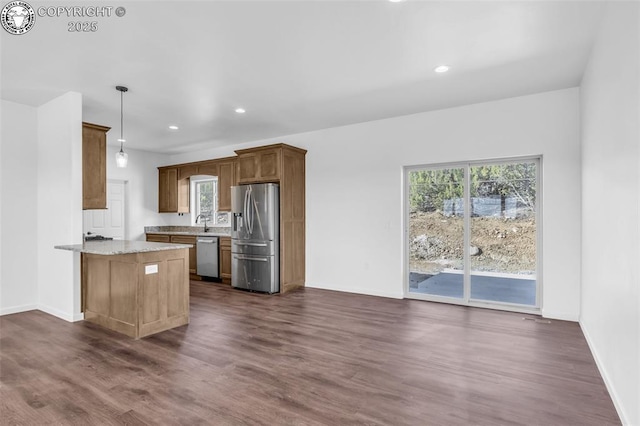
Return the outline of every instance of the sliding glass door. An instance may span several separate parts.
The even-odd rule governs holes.
[[[540,183],[538,158],[517,160],[405,168],[407,230],[405,243],[408,270],[407,297],[479,306],[486,306],[517,310],[537,310],[540,306],[540,284],[538,278],[538,241],[539,193]]]
[[[409,264],[409,292],[463,300],[464,292],[464,168],[453,167],[451,168],[436,168],[413,170],[408,173],[409,187],[409,245],[410,249]]]

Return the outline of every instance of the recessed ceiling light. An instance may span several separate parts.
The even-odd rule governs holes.
[[[399,2],[405,1],[403,0],[389,0],[389,1],[394,3]]]
[[[235,112],[241,114],[242,114],[246,112],[246,110],[242,108],[239,108],[235,109]]]
[[[179,127],[175,125],[171,125],[170,124],[169,129],[174,130],[178,130],[179,128]]]
[[[434,72],[439,73],[444,73],[450,70],[449,66],[445,65],[440,65],[435,68],[434,67]]]

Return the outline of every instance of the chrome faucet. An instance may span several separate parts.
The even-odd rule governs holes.
[[[208,232],[209,230],[208,226],[207,225],[208,216],[207,216],[200,214],[196,217],[196,218],[195,222],[198,223],[198,220],[202,217],[204,220],[204,232]]]

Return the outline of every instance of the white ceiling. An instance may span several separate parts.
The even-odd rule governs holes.
[[[33,29],[25,35],[11,35],[2,30],[1,99],[38,106],[70,90],[83,93],[83,120],[112,127],[108,142],[115,145],[119,135],[120,93],[115,90],[116,84],[130,87],[124,98],[126,147],[150,151],[174,153],[279,136],[443,108],[570,87],[579,85],[602,10],[602,3],[581,1],[404,1],[234,1],[74,2],[68,4],[125,6],[126,16],[102,18],[37,17]],[[97,32],[68,33],[69,21],[98,21]],[[450,73],[434,74],[433,68],[442,63],[451,65]],[[33,1],[32,8],[62,4]],[[246,108],[246,115],[233,112],[236,107]],[[170,124],[181,126],[179,131],[168,130]]]

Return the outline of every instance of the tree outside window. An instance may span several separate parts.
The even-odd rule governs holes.
[[[195,213],[196,217],[200,216],[200,224],[206,219],[208,222],[213,223],[215,214],[217,207],[217,181],[213,178],[208,180],[200,180],[195,182]]]

